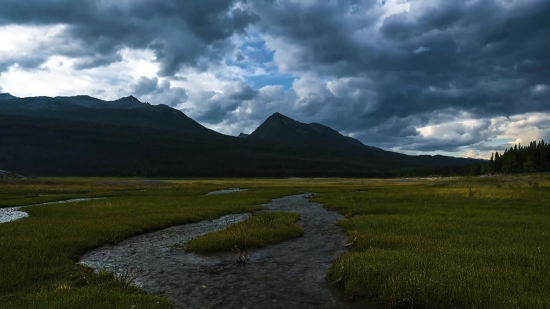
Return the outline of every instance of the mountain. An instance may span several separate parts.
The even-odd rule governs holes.
[[[17,97],[14,96],[8,93],[0,93],[0,100],[16,99]]]
[[[289,145],[295,145],[310,146],[314,145],[318,146],[354,148],[362,148],[367,147],[359,141],[350,137],[344,136],[337,131],[331,128],[318,123],[313,123],[307,124],[300,122],[278,113],[274,113],[263,122],[255,131],[251,133],[248,139],[253,140],[274,142]]]
[[[327,126],[317,123],[306,124],[295,120],[279,113],[274,113],[263,122],[247,139],[259,142],[268,143],[282,147],[289,147],[294,149],[303,148],[313,151],[320,151],[324,153],[330,153],[350,161],[358,161],[364,164],[376,163],[380,170],[395,170],[411,168],[434,167],[475,164],[481,160],[450,157],[438,155],[434,156],[427,155],[413,156],[388,151],[375,147],[366,145],[358,140],[348,136],[344,136],[337,131]]]
[[[88,96],[75,96],[71,97],[48,97],[10,98],[0,101],[0,114],[26,116],[97,123],[117,125],[122,125],[199,134],[222,135],[204,127],[180,111],[165,105],[153,105],[141,102],[132,96],[127,97],[114,101],[105,101]]]
[[[80,106],[97,109],[140,109],[147,108],[149,104],[145,104],[141,102],[136,98],[132,96],[122,98],[115,101],[105,101],[95,98],[89,96],[81,95],[82,96],[64,97],[56,97],[56,99],[66,102],[79,105]]]
[[[245,139],[249,137],[250,136],[249,134],[241,133],[237,136],[237,137]]]
[[[19,98],[4,96],[0,103],[0,169],[31,176],[147,176],[168,177],[273,176],[279,177],[294,176],[369,176],[376,177],[392,175],[413,169],[480,163],[476,160],[438,156],[410,156],[363,145],[360,141],[347,137],[328,127],[317,123],[305,124],[277,113],[271,116],[248,137],[227,136],[208,129],[188,117],[182,112],[165,105],[153,105],[141,102],[132,96],[113,101],[104,101],[87,96]]]

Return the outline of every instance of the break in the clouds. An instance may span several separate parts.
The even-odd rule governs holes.
[[[550,98],[550,2],[546,0],[410,0],[340,0],[336,1],[260,0],[256,1],[200,0],[117,1],[101,0],[66,1],[60,0],[0,0],[0,88],[17,96],[89,94],[108,99],[130,94],[154,104],[162,103],[178,108],[205,125],[229,134],[248,133],[275,110],[304,122],[321,122],[372,145],[410,153],[437,153],[484,156],[491,150],[497,150],[508,142],[525,142],[537,138],[549,138]]]

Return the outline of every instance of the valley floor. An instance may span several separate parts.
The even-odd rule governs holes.
[[[232,213],[244,213],[263,209],[260,205],[272,199],[305,192],[314,192],[311,200],[346,217],[337,223],[348,235],[347,252],[337,257],[328,271],[326,281],[352,299],[363,300],[384,308],[550,308],[550,212],[550,174],[532,175],[434,179],[334,179],[330,178],[157,180],[101,178],[71,178],[4,180],[0,183],[0,207],[13,207],[80,198],[103,198],[74,203],[54,204],[22,208],[30,216],[0,226],[0,308],[174,308],[169,298],[145,293],[122,278],[116,279],[106,271],[97,273],[76,263],[84,253],[107,244],[115,244],[134,235],[146,233],[177,225],[213,219]],[[205,193],[231,188],[251,189],[245,192],[211,195]]]

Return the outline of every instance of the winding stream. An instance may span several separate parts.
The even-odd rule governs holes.
[[[103,198],[77,198],[75,199],[71,199],[52,202],[48,202],[37,204],[23,206],[4,208],[0,208],[0,224],[14,221],[20,219],[25,218],[29,216],[27,212],[23,211],[22,212],[22,208],[30,207],[47,205],[54,204],[59,204],[79,202],[94,200],[99,199],[105,199]]]
[[[245,219],[250,214],[244,214],[225,216],[219,219],[172,227],[159,231],[133,237],[115,245],[104,246],[83,256],[80,263],[96,270],[106,270],[133,279],[136,284],[148,292],[167,296],[180,308],[365,308],[365,305],[350,302],[337,292],[329,287],[325,279],[325,273],[334,258],[343,253],[342,245],[346,240],[346,235],[334,223],[344,217],[336,213],[325,210],[321,204],[309,202],[307,193],[273,200],[266,205],[270,210],[296,212],[301,214],[301,219],[298,223],[304,228],[304,236],[254,251],[250,255],[250,260],[245,266],[235,263],[235,254],[229,253],[210,255],[201,255],[185,252],[181,249],[188,240]]]

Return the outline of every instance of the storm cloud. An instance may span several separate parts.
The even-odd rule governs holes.
[[[550,111],[550,2],[546,0],[431,0],[417,1],[337,0],[333,1],[263,0],[254,1],[198,0],[120,1],[4,0],[0,12],[0,26],[16,25],[34,27],[57,26],[63,27],[51,40],[20,56],[0,56],[0,73],[12,67],[28,70],[41,66],[53,55],[71,58],[73,69],[83,71],[105,67],[124,60],[123,53],[127,50],[150,50],[158,70],[151,76],[135,76],[128,90],[141,99],[178,107],[200,122],[229,134],[251,130],[272,113],[277,111],[305,122],[320,122],[375,146],[411,152],[460,152],[470,148],[484,151],[530,132],[534,138],[547,136],[547,116]],[[497,136],[504,141],[491,142]]]
[[[212,61],[219,61],[230,42],[226,41],[235,33],[243,32],[248,25],[256,20],[255,14],[234,5],[236,1],[216,0],[196,0],[190,1],[168,0],[155,1],[141,0],[132,1],[62,0],[32,0],[28,1],[4,0],[0,12],[0,26],[13,24],[38,26],[55,25],[67,25],[66,29],[59,35],[61,39],[71,44],[64,44],[53,48],[60,54],[77,58],[77,70],[107,65],[121,59],[117,52],[124,48],[143,49],[147,48],[153,50],[160,65],[159,76],[175,75],[182,66],[189,66],[206,70]]]
[[[371,1],[344,1],[303,4],[292,1],[277,2],[278,5],[255,5],[262,21],[262,27],[272,39],[277,59],[285,70],[293,72],[311,72],[336,78],[349,77],[364,78],[372,82],[371,90],[377,93],[379,109],[362,115],[369,123],[382,121],[393,116],[403,117],[451,107],[481,115],[509,115],[534,111],[549,111],[548,93],[538,96],[533,95],[532,87],[549,84],[550,77],[550,19],[550,1],[490,1],[420,1],[411,3],[410,11],[392,15],[382,20],[375,14],[364,13],[379,10]]]
[[[166,80],[161,81],[157,78],[148,78],[143,76],[138,79],[137,83],[131,85],[130,93],[141,99],[143,101],[148,101],[155,102],[155,104],[163,104],[174,107],[187,101],[187,93],[185,89],[180,87],[172,87],[170,82]]]

